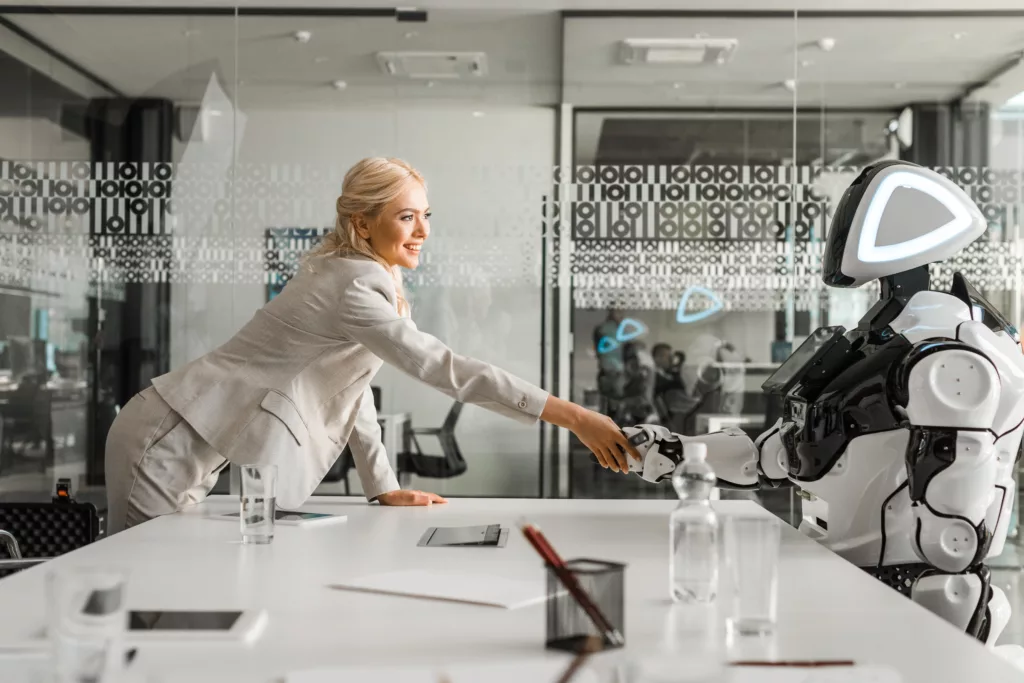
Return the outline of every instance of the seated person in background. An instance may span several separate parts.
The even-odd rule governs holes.
[[[684,386],[680,374],[680,367],[685,361],[686,355],[680,352],[673,354],[672,347],[666,343],[658,343],[651,349],[656,372],[654,392],[655,397],[671,390],[682,390]]]
[[[618,413],[612,416],[619,425],[630,425],[633,418],[643,414],[649,419],[657,419],[657,413],[653,404],[653,393],[655,377],[655,362],[642,341],[623,343],[624,354],[624,375],[623,394]]]
[[[686,361],[686,355],[681,352],[673,352],[672,347],[664,342],[655,345],[653,352],[656,371],[654,394],[654,403],[657,408],[662,424],[680,433],[684,431],[686,418],[697,407],[697,402],[688,397],[680,372]]]
[[[727,364],[732,367],[721,367],[721,402],[720,411],[727,414],[738,415],[742,412],[745,386],[745,369],[742,364],[748,360],[736,350],[733,344],[727,341],[722,343],[718,350],[718,361],[722,364]]]
[[[625,374],[624,347],[618,344],[602,345],[602,339],[615,340],[617,331],[622,319],[621,311],[609,309],[607,319],[594,328],[592,338],[598,366],[597,386],[601,399],[601,412],[613,418],[620,412],[620,404],[624,396]]]

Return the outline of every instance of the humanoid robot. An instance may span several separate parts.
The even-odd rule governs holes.
[[[881,297],[852,331],[839,327],[818,328],[762,386],[784,400],[783,418],[753,442],[739,430],[685,438],[659,426],[642,425],[623,430],[644,457],[630,468],[649,482],[668,479],[681,458],[684,441],[704,441],[721,487],[736,489],[795,486],[804,492],[802,531],[981,641],[993,645],[1009,618],[1010,607],[1003,592],[991,583],[985,559],[1002,553],[1015,493],[1012,471],[1019,456],[1024,425],[1024,359],[1017,330],[958,272],[949,292],[930,291],[928,264],[951,257],[984,233],[987,221],[962,189],[935,172],[904,162],[884,162],[865,169],[846,191],[835,211],[825,249],[822,278],[829,287],[857,287],[878,278]],[[1000,653],[1019,663],[1022,650],[1013,646]]]

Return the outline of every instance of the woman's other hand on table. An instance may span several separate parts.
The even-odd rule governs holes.
[[[417,490],[394,490],[375,497],[379,504],[389,506],[428,506],[435,503],[442,504],[447,503],[446,499],[436,494]]]

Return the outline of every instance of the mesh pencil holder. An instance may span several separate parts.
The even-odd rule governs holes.
[[[613,643],[597,627],[591,618],[567,590],[555,571],[550,565],[546,565],[547,577],[547,614],[546,647],[575,653],[586,649],[590,639],[594,637],[600,638],[603,649],[618,647],[623,643]],[[624,633],[624,564],[588,559],[574,559],[566,562],[567,568],[607,620],[620,634]]]

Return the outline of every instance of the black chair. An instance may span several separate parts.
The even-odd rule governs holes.
[[[398,459],[399,467],[399,474],[408,473],[427,478],[451,478],[466,472],[467,464],[462,455],[454,434],[457,422],[463,406],[462,402],[454,402],[441,428],[421,429],[411,429],[408,434],[413,450],[400,454]],[[424,453],[416,436],[435,436],[441,444],[442,456]]]
[[[341,454],[321,480],[322,483],[329,483],[343,481],[344,487],[345,495],[350,495],[350,483],[348,477],[349,473],[354,465],[354,459],[350,447],[346,446]]]

